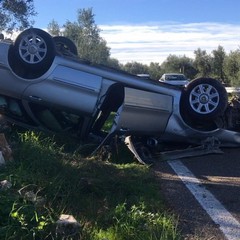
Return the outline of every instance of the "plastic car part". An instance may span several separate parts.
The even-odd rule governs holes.
[[[203,120],[213,120],[223,115],[227,107],[228,103],[228,98],[227,93],[224,86],[218,81],[214,79],[210,78],[199,78],[189,83],[187,87],[183,92],[181,103],[181,110],[184,115],[187,115],[194,119]]]
[[[164,160],[173,160],[180,159],[188,157],[200,156],[204,155],[213,154],[221,154],[225,153],[220,149],[220,144],[219,140],[213,137],[210,137],[201,142],[199,146],[190,147],[183,149],[162,152],[160,153],[160,157]]]
[[[148,165],[154,164],[157,161],[162,160],[164,161],[180,159],[188,157],[198,156],[210,154],[222,154],[223,152],[220,148],[220,144],[219,140],[213,137],[210,137],[199,143],[198,145],[194,146],[189,146],[185,148],[180,148],[176,150],[172,150],[156,152],[152,152],[150,148],[146,145],[144,143],[141,138],[137,138],[133,136],[127,136],[125,139],[125,143],[129,150],[133,153],[135,157],[140,163]]]
[[[53,40],[56,46],[56,50],[64,54],[69,53],[69,52],[73,54],[74,55],[78,55],[77,47],[76,46],[73,41],[68,38],[67,38],[63,36],[56,36],[52,38],[54,39]]]
[[[148,147],[146,146],[144,146],[143,142],[139,141],[135,142],[135,138],[131,136],[127,136],[124,141],[129,150],[131,151],[139,162],[143,164],[152,164],[154,161],[154,157],[151,153]]]
[[[19,34],[15,42],[12,52],[12,56],[10,56],[14,58],[14,69],[16,73],[22,77],[29,78],[29,71],[33,71],[38,70],[40,75],[47,71],[50,67],[56,54],[55,45],[51,36],[46,32],[40,29],[35,28],[31,28],[26,30]],[[16,66],[25,70],[23,71],[18,71]]]

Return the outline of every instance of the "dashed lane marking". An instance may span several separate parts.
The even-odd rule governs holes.
[[[206,189],[203,185],[200,180],[197,179],[194,175],[182,162],[178,160],[168,161],[168,163],[171,167],[176,173],[185,185],[190,191],[202,207],[208,214],[213,221],[218,225],[220,229],[228,240],[240,240],[240,224],[226,209],[214,196],[213,194]]]

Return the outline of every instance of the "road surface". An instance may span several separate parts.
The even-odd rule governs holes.
[[[159,161],[153,166],[160,181],[161,187],[166,199],[166,203],[170,210],[179,217],[179,227],[182,232],[184,239],[189,240],[240,240],[240,148],[227,149],[222,149],[224,154],[214,154],[196,157],[186,158],[181,160]]]

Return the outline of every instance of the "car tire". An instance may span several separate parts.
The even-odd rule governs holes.
[[[71,53],[75,55],[79,55],[78,54],[77,48],[74,42],[68,38],[63,36],[57,36],[53,37],[53,40],[56,46],[56,49],[61,52],[65,51],[69,51]]]
[[[191,118],[192,120],[196,119],[197,120],[214,120],[219,117],[223,116],[228,104],[228,96],[225,88],[218,80],[210,78],[199,78],[190,82],[184,90],[183,90],[181,102],[181,112],[187,119]]]
[[[19,34],[14,44],[14,51],[17,63],[21,65],[26,71],[39,70],[41,74],[47,71],[50,67],[53,61],[56,54],[55,45],[51,36],[46,32],[40,29],[35,28],[31,28],[26,30]]]

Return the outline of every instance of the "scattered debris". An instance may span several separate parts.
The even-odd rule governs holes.
[[[44,206],[46,202],[46,199],[43,197],[39,196],[39,191],[40,193],[41,189],[38,189],[37,185],[33,184],[30,184],[25,186],[19,190],[18,191],[18,192],[25,200],[30,202],[34,204],[36,208],[37,207],[40,208]]]
[[[30,202],[34,203],[36,201],[37,195],[32,191],[28,191],[30,192],[26,192],[24,195],[24,199]]]
[[[6,163],[2,153],[0,150],[0,166],[2,165],[6,165],[4,164]]]
[[[62,214],[59,219],[56,223],[57,225],[56,229],[56,233],[58,237],[62,237],[64,240],[66,237],[70,237],[80,233],[80,225],[72,215],[70,215]]]
[[[1,151],[3,156],[6,161],[10,161],[13,160],[12,153],[12,151],[5,137],[5,134],[4,133],[0,133],[0,151]]]
[[[0,182],[0,190],[6,190],[11,188],[12,187],[12,183],[7,180],[4,180]]]
[[[29,184],[25,186],[18,190],[18,193],[23,197],[29,193],[30,192],[32,192],[33,193],[37,191],[37,185],[35,184]],[[35,193],[34,195],[36,195]]]

